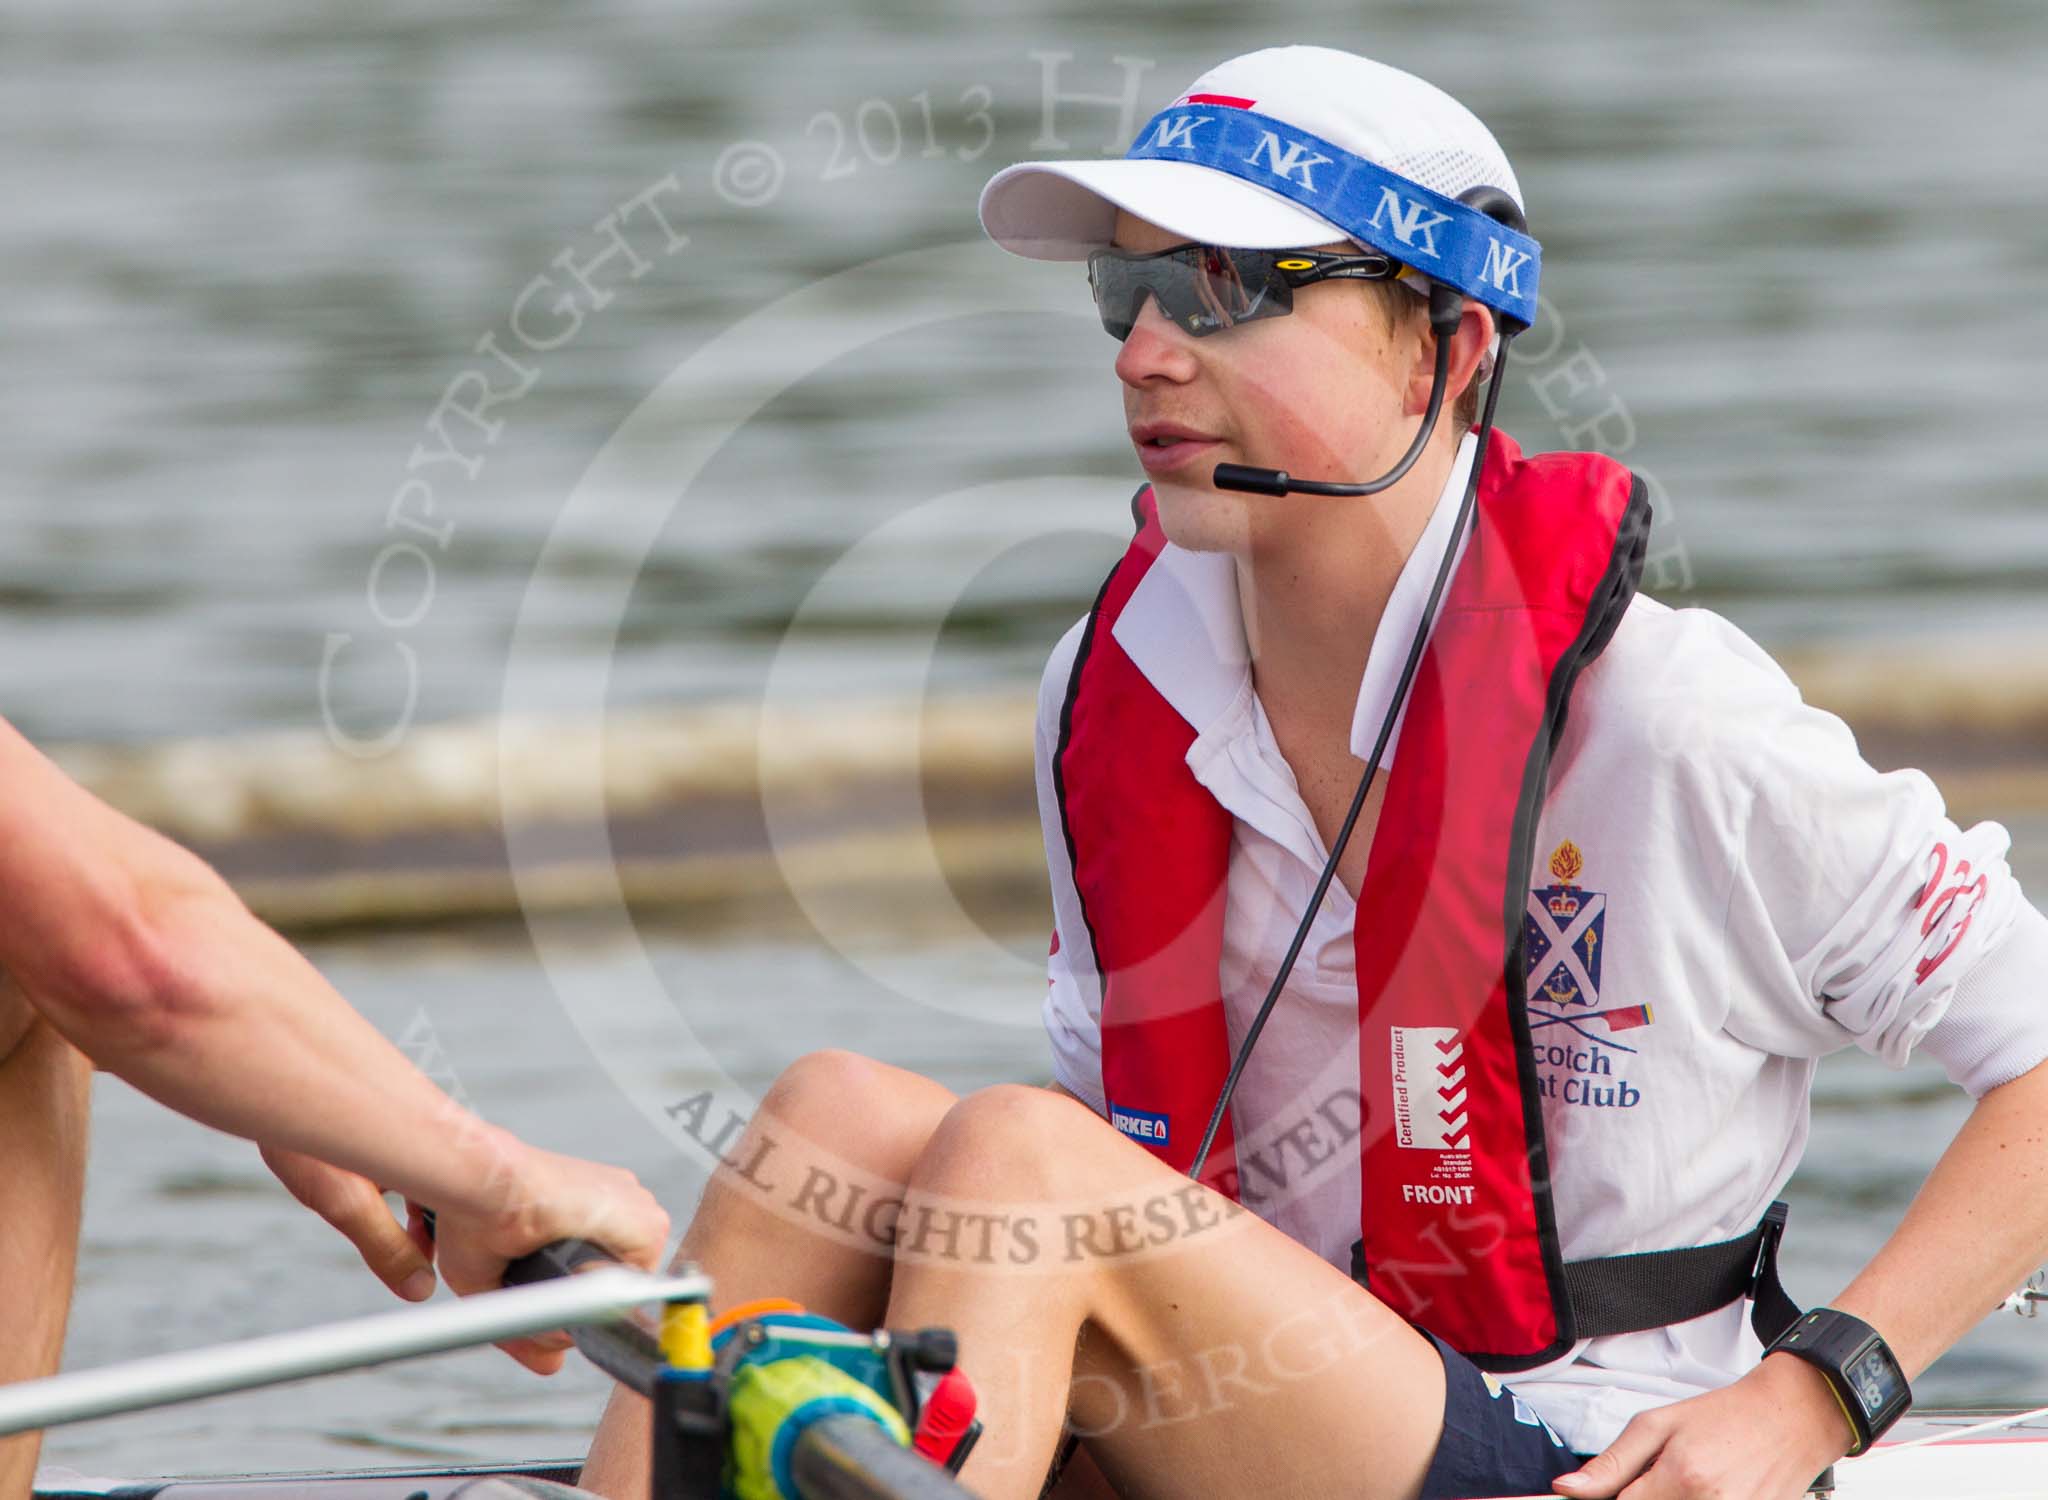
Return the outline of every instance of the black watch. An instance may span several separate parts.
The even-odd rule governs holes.
[[[1807,1361],[1822,1373],[1855,1434],[1848,1457],[1863,1453],[1910,1407],[1912,1397],[1904,1372],[1881,1336],[1868,1324],[1848,1313],[1821,1307],[1805,1314],[1773,1341],[1765,1353],[1786,1352]]]

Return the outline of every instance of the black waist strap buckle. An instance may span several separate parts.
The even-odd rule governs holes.
[[[1700,1247],[1598,1258],[1566,1263],[1564,1273],[1578,1336],[1589,1338],[1661,1328],[1707,1315],[1744,1296],[1752,1299],[1752,1327],[1766,1345],[1801,1315],[1784,1290],[1778,1274],[1778,1254],[1789,1212],[1787,1203],[1773,1202],[1753,1230],[1734,1239]]]
[[[1587,1259],[1564,1264],[1564,1281],[1578,1338],[1593,1338],[1656,1329],[1702,1317],[1746,1296],[1752,1300],[1751,1326],[1766,1347],[1802,1315],[1778,1277],[1778,1255],[1790,1209],[1783,1200],[1772,1202],[1754,1229],[1736,1238],[1706,1246]],[[1362,1286],[1368,1284],[1362,1239],[1352,1246],[1351,1278]]]

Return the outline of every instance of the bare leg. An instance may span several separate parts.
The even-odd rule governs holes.
[[[963,1365],[979,1391],[987,1432],[961,1476],[980,1496],[1029,1500],[1037,1494],[1069,1413],[1097,1462],[1123,1495],[1339,1494],[1400,1500],[1416,1495],[1441,1431],[1444,1385],[1442,1362],[1423,1338],[1376,1299],[1302,1245],[1161,1164],[1079,1104],[1043,1090],[1005,1085],[964,1099],[949,1112],[913,1170],[886,1319],[892,1326],[949,1325],[959,1333]],[[967,1222],[1003,1218],[1002,1255],[985,1260],[978,1236],[928,1234],[921,1254],[912,1228],[951,1223],[946,1214]]]
[[[711,1180],[681,1244],[676,1260],[697,1262],[714,1280],[714,1311],[764,1297],[787,1297],[858,1330],[880,1325],[886,1307],[898,1204],[916,1158],[956,1097],[929,1079],[849,1053],[828,1050],[800,1058],[775,1081],[743,1136]],[[647,1494],[649,1433],[646,1401],[622,1388],[614,1393],[596,1433],[580,1484],[616,1500]]]
[[[88,1134],[90,1063],[45,1023],[32,1018],[11,1051],[0,1050],[0,1160],[7,1164],[6,1212],[0,1215],[0,1321],[8,1331],[0,1340],[0,1385],[54,1373],[60,1358],[74,1280]],[[16,1500],[29,1494],[40,1446],[40,1433],[0,1439],[0,1500]],[[0,983],[0,1021],[19,1017]]]

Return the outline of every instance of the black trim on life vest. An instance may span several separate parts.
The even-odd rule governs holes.
[[[1554,668],[1547,690],[1543,721],[1527,760],[1513,825],[1507,866],[1510,876],[1504,897],[1505,976],[1529,1157],[1529,1178],[1550,1299],[1558,1318],[1558,1337],[1549,1348],[1531,1355],[1511,1356],[1465,1351],[1476,1365],[1495,1372],[1511,1372],[1545,1365],[1569,1352],[1579,1336],[1558,1234],[1527,1003],[1524,937],[1528,882],[1532,870],[1536,830],[1545,797],[1551,758],[1564,726],[1570,692],[1581,672],[1610,641],[1639,585],[1652,526],[1646,486],[1640,476],[1633,476],[1629,496],[1618,524],[1614,548],[1579,635]]]
[[[1061,707],[1058,738],[1052,759],[1052,778],[1069,865],[1070,877],[1090,944],[1090,956],[1098,984],[1098,1000],[1106,1002],[1106,979],[1093,922],[1078,880],[1078,856],[1068,812],[1064,762],[1071,734],[1073,708],[1079,692],[1083,669],[1092,649],[1096,626],[1108,588],[1125,561],[1121,554],[1109,569],[1090,606],[1072,667]],[[1133,539],[1144,530],[1144,517],[1140,501],[1150,483],[1140,485],[1131,497],[1130,508],[1134,521]]]

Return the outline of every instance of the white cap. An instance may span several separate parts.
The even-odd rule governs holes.
[[[1452,96],[1410,73],[1351,53],[1310,44],[1265,48],[1228,60],[1204,74],[1174,103],[1228,103],[1286,122],[1452,199],[1480,184],[1499,188],[1524,207],[1518,182],[1501,148],[1483,123]],[[1188,240],[1231,247],[1270,249],[1301,248],[1351,239],[1350,233],[1278,193],[1196,161],[1116,159],[1020,162],[995,173],[981,193],[978,212],[985,232],[1006,251],[1031,259],[1076,261],[1111,243],[1118,207]],[[1428,278],[1405,270],[1401,281],[1426,294]]]

